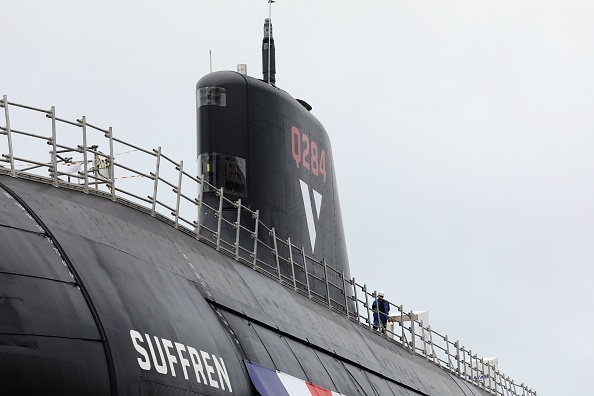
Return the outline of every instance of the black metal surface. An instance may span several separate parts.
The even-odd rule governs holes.
[[[27,347],[11,344],[0,344],[0,392],[5,395],[110,395],[110,384],[102,344],[98,341],[35,336],[35,347]],[[2,337],[8,336],[4,333]]]
[[[357,325],[186,235],[145,214],[113,202],[81,193],[2,176],[0,181],[10,187],[50,231],[76,269],[94,304],[110,345],[119,394],[185,394],[228,395],[230,390],[219,387],[225,382],[217,374],[213,359],[223,359],[234,394],[251,395],[255,393],[242,362],[244,358],[348,395],[485,395],[482,391],[472,390],[462,381],[454,379],[441,369]],[[110,390],[107,359],[93,318],[74,280],[64,282],[65,264],[53,257],[56,253],[44,236],[12,228],[0,227],[5,242],[0,247],[2,262],[0,311],[3,315],[0,351],[0,381],[14,393],[34,393],[46,386],[55,394],[109,394]],[[189,346],[206,353],[219,388],[198,381],[191,365],[187,369],[188,379],[184,378],[177,350],[169,350],[177,357],[175,378],[168,364],[166,374],[157,372],[151,359],[151,369],[143,370],[139,364],[144,358],[134,346],[130,330],[136,330],[143,337],[139,344],[148,353],[147,335],[164,347],[163,339],[181,344],[186,348],[182,355],[188,357]],[[30,368],[40,372],[41,383],[29,381]]]
[[[75,283],[68,269],[62,262],[62,258],[56,252],[52,243],[47,240],[45,234],[41,233],[36,233],[8,227],[0,224],[0,241],[12,241],[3,245],[3,253],[0,257],[0,272],[7,273],[14,271],[20,275],[71,283]]]
[[[139,367],[129,366],[136,361],[135,352],[130,341],[129,331],[133,329],[152,338],[157,337],[190,346],[225,359],[227,370],[232,373],[231,382],[236,386],[246,382],[243,376],[243,367],[234,346],[221,328],[216,314],[202,297],[198,284],[179,274],[172,273],[168,269],[126,254],[109,246],[97,244],[64,231],[58,231],[62,236],[77,241],[75,250],[71,253],[71,257],[93,263],[85,278],[94,289],[93,298],[104,302],[99,309],[109,335],[113,334],[114,361],[118,372],[127,374],[133,378],[139,375]],[[212,387],[206,387],[199,385],[193,376],[188,375],[189,380],[181,379],[178,365],[178,374],[173,378],[170,368],[164,376],[152,370],[142,373],[143,379],[164,385],[189,390],[195,388],[205,392],[207,388],[212,388],[208,394],[226,394]],[[129,394],[137,391],[137,384],[133,381],[125,381],[120,388],[122,393]]]
[[[111,395],[116,394],[115,376],[111,355],[102,324],[96,313],[95,307],[77,273],[61,245],[56,241],[51,231],[28,205],[8,187],[0,183],[4,205],[13,216],[7,216],[9,225],[4,231],[11,230],[14,223],[20,223],[27,229],[33,224],[37,230],[35,234],[16,227],[12,233],[4,235],[5,250],[3,264],[5,271],[0,274],[0,291],[3,296],[5,319],[4,326],[0,327],[8,353],[13,352],[10,347],[26,347],[37,350],[41,344],[50,349],[57,343],[69,347],[80,341],[86,342],[99,341],[105,355]],[[71,392],[78,394],[87,387],[89,382],[81,378],[91,375],[99,379],[103,376],[85,372],[77,377],[80,381],[72,381],[64,375],[65,371],[59,371],[59,375],[52,377],[46,389],[56,388],[60,393]],[[13,381],[7,383],[7,391],[26,394],[37,389],[32,382],[22,381],[21,372],[21,383]],[[64,277],[62,265],[66,268],[72,281],[56,280],[42,276],[47,272],[51,274],[62,273]],[[64,357],[60,356],[55,362],[61,370]],[[19,358],[6,374],[18,368]],[[80,349],[96,349],[82,344]],[[53,252],[49,252],[48,245],[52,248]],[[45,337],[45,342],[37,342]],[[32,364],[38,363],[32,358]],[[81,372],[80,368],[72,372]],[[21,216],[14,216],[16,211]],[[36,248],[29,248],[29,243]],[[30,365],[26,361],[24,367]]]
[[[2,317],[9,320],[1,320],[0,325],[0,332],[11,334],[29,334],[37,336],[75,338],[94,340],[100,340],[99,334],[93,322],[92,316],[87,308],[86,303],[78,288],[74,285],[25,276],[8,274],[0,274],[0,288],[3,292]]]

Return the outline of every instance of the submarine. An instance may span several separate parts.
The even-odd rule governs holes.
[[[392,301],[386,331],[373,318],[382,315],[374,305],[379,292],[357,281],[350,271],[329,135],[308,104],[277,87],[274,41],[271,20],[266,19],[262,47],[262,79],[248,76],[244,70],[210,72],[196,84],[197,173],[158,148],[148,150],[114,136],[112,129],[96,126],[83,117],[72,121],[59,118],[54,107],[46,109],[10,102],[3,96],[0,150],[0,387],[2,395],[367,395],[424,396],[536,395],[536,391],[507,377],[489,360],[429,327],[419,316]],[[133,150],[144,159],[134,163],[120,161],[119,151]]]

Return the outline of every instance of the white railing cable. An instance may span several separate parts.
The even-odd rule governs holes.
[[[209,183],[203,175],[193,176],[183,170],[183,161],[177,163],[162,153],[161,148],[146,150],[114,137],[112,128],[103,129],[88,123],[85,115],[75,122],[57,118],[54,106],[49,111],[10,102],[5,94],[0,102],[0,107],[4,107],[4,125],[0,125],[0,135],[6,136],[6,144],[0,141],[0,174],[25,178],[110,199],[143,211],[192,236],[258,271],[266,274],[280,283],[335,311],[433,363],[496,396],[511,395],[536,396],[536,392],[524,384],[516,385],[513,380],[499,372],[491,362],[477,356],[463,346],[436,332],[417,318],[412,311],[406,313],[401,305],[390,304],[396,314],[388,318],[394,326],[383,333],[378,303],[374,311],[369,300],[376,301],[377,292],[370,293],[366,285],[357,284],[355,278],[346,279],[344,272],[336,269],[324,259],[318,260],[307,255],[303,246],[293,245],[290,238],[282,239],[274,227],[270,228],[261,221],[259,212],[242,205],[242,200],[232,201],[225,196],[224,190]],[[9,105],[12,111],[31,111],[44,114],[51,119],[51,137],[26,130],[37,130],[38,126],[14,130],[9,112]],[[133,151],[150,158],[136,163],[154,162],[154,172],[143,172],[115,160],[115,145],[120,149]],[[81,129],[80,142],[59,142],[58,127],[61,123]],[[32,141],[44,141],[51,146],[49,163],[40,159],[48,154],[30,149]],[[187,184],[196,185],[197,199],[182,193],[182,186]],[[145,181],[141,187],[126,187],[126,178],[138,178]],[[253,239],[253,244],[242,243],[242,231]],[[218,202],[203,199],[207,192],[215,194]],[[98,149],[101,144],[108,146],[109,154],[104,154]],[[108,169],[107,178],[100,174],[99,165]],[[378,329],[374,330],[373,313],[378,317]],[[281,263],[290,266],[290,271],[281,271]],[[76,165],[77,172],[60,167]],[[145,188],[144,198],[137,190]],[[60,157],[64,153],[70,153],[73,157]],[[170,187],[160,189],[160,184]]]

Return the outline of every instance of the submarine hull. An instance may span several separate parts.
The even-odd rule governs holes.
[[[246,362],[252,362],[346,395],[482,395],[486,393],[339,314],[322,306],[164,223],[135,209],[96,196],[32,181],[0,176],[0,230],[3,242],[0,248],[0,381],[4,394],[60,394],[225,395],[230,394],[257,395],[246,368]]]

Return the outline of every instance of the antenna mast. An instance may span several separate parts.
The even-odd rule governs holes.
[[[272,30],[271,9],[272,3],[274,3],[274,0],[270,0],[268,1],[269,5],[269,19],[268,40],[268,76],[267,81],[269,85],[270,83],[270,67],[271,59],[270,55],[271,51],[271,42]]]
[[[268,0],[269,6],[269,18],[265,18],[264,29],[264,34],[262,48],[262,59],[263,81],[264,81],[271,85],[275,85],[276,80],[275,76],[276,72],[275,61],[275,53],[274,40],[272,31],[271,14],[271,5],[276,1],[272,0]]]

